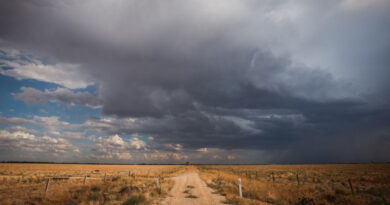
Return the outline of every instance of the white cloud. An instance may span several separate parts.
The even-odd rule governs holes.
[[[130,139],[130,146],[137,149],[138,150],[142,148],[146,148],[147,144],[143,141],[136,137],[134,137]]]
[[[183,149],[183,146],[180,144],[165,144],[162,146],[169,150],[180,151],[184,150]]]
[[[232,155],[228,155],[227,158],[228,160],[232,160],[236,159],[236,156]]]
[[[131,138],[128,143],[124,140],[118,135],[111,135],[113,136],[105,137],[99,137],[94,140],[95,144],[93,145],[92,152],[96,152],[90,156],[91,158],[98,159],[120,159],[118,160],[130,159],[132,156],[130,152],[135,150],[144,149],[147,147],[147,144],[143,141],[135,137]]]
[[[75,128],[73,129],[79,128],[79,125],[70,123],[65,121],[61,121],[58,116],[48,116],[50,117],[44,116],[39,116],[35,115],[32,119],[21,118],[17,117],[2,117],[0,114],[0,123],[11,124],[27,124],[40,125],[44,126],[49,129],[54,128],[65,128],[70,129]]]
[[[222,158],[218,155],[213,155],[212,158],[215,159],[220,159]]]
[[[200,148],[195,151],[202,152],[207,152],[209,150],[206,148]]]
[[[64,121],[60,121],[58,116],[42,117],[44,116],[34,116],[33,119],[38,123],[45,125],[49,127],[54,126],[67,126],[71,124],[69,123]]]
[[[27,128],[17,125],[19,126],[15,126],[7,128],[7,130],[16,132],[17,131],[28,133],[32,133],[36,134],[39,132],[36,130]]]
[[[99,160],[103,159],[110,160],[114,159],[121,160],[128,160],[132,158],[132,155],[129,153],[121,153],[117,152],[115,153],[107,153],[101,154],[103,153],[95,154],[91,155],[90,158],[95,159],[99,159]]]
[[[134,137],[137,137],[141,135],[140,133],[144,134],[145,131],[145,127],[154,123],[159,123],[155,120],[146,118],[124,118],[104,117],[97,118],[91,118],[87,120],[82,124],[82,128],[85,129],[97,131],[102,132],[108,134],[123,134],[130,135]]]
[[[116,158],[124,160],[127,159],[131,159],[132,157],[130,153],[120,153],[116,155]]]
[[[0,123],[13,124],[34,124],[34,121],[32,120],[26,119],[24,118],[12,117],[6,118],[8,117],[2,117],[0,114]]]
[[[35,136],[35,135],[20,131],[10,132],[6,130],[0,130],[0,145],[1,149],[5,150],[9,149],[20,150],[31,152],[36,152],[59,153],[69,153],[67,152],[78,150],[78,148],[71,144],[68,140],[61,138],[55,138],[47,136],[39,137]]]
[[[79,128],[79,126],[75,124],[71,124],[67,122],[59,120],[59,117],[57,116],[44,117],[40,116],[34,116],[33,119],[35,124],[37,124],[42,126],[45,128],[45,132],[44,133],[51,135],[60,136],[61,134],[61,130],[68,129],[75,129]]]
[[[80,139],[84,138],[84,133],[80,132],[65,132],[61,134],[63,137],[67,138],[76,139]]]
[[[80,88],[84,88],[95,83],[82,77],[80,70],[80,66],[76,64],[63,63],[51,64],[45,64],[40,60],[24,54],[14,49],[6,49],[2,48],[1,50],[5,52],[4,58],[0,58],[0,65],[3,64],[0,68],[0,74],[8,76],[13,77],[19,80],[26,79],[32,79],[46,82],[53,83],[69,88],[74,89]],[[5,69],[1,67],[10,67],[13,69]],[[4,60],[8,58],[13,60]]]
[[[113,121],[117,121],[113,118],[101,118],[97,119],[89,119],[85,122],[84,122],[83,126],[87,129],[97,130],[101,131],[102,130],[106,130],[112,128]]]
[[[169,160],[170,157],[169,156],[167,153],[144,153],[143,155],[145,160],[152,161],[158,161],[165,160]]]
[[[80,132],[70,132],[70,130],[75,131],[80,130],[83,126],[80,124],[73,124],[65,121],[61,121],[58,116],[51,116],[47,117],[43,116],[33,116],[31,119],[12,117],[9,118],[0,116],[0,123],[9,124],[16,124],[19,126],[10,127],[6,129],[13,131],[21,131],[29,133],[38,133],[38,130],[28,129],[19,125],[25,124],[29,124],[37,126],[40,126],[44,128],[41,134],[60,137],[61,136],[68,138],[73,138],[75,139],[83,137]]]
[[[145,160],[152,161],[160,161],[158,162],[165,161],[169,161],[173,160],[177,161],[180,160],[189,159],[189,156],[186,155],[181,153],[163,152],[157,152],[155,153],[144,153],[143,156]]]
[[[128,145],[123,141],[123,139],[117,135],[112,135],[114,136],[111,136],[106,139],[104,139],[104,143],[105,142],[110,145],[115,146],[124,146]]]
[[[172,153],[172,158],[176,160],[188,159],[189,157],[186,155],[178,153]]]

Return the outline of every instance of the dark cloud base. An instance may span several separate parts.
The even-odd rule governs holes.
[[[379,1],[371,6],[337,3],[333,1],[317,3],[298,1],[292,4],[304,10],[295,17],[286,17],[278,13],[283,6],[292,6],[281,1],[257,3],[246,1],[226,3],[226,10],[194,2],[171,1],[161,5],[151,1],[131,1],[110,5],[103,1],[79,3],[75,2],[43,1],[1,1],[0,6],[0,45],[27,51],[35,55],[44,56],[52,61],[76,65],[78,77],[94,84],[98,89],[98,97],[84,92],[74,92],[65,88],[55,91],[40,91],[33,88],[22,88],[23,92],[15,94],[15,98],[30,103],[54,101],[89,106],[101,106],[102,115],[89,120],[97,123],[107,116],[114,116],[119,120],[108,128],[99,128],[101,132],[110,135],[118,134],[129,135],[136,133],[154,136],[157,143],[164,144],[181,144],[185,149],[194,150],[206,147],[227,150],[247,150],[241,153],[245,162],[345,162],[390,161],[390,103],[389,89],[388,55],[390,46],[389,29],[384,27],[390,6],[387,1]],[[368,52],[356,52],[356,46],[346,36],[359,40]],[[359,28],[369,24],[368,29],[379,29],[379,41],[369,32],[363,32]],[[320,66],[311,66],[310,62],[317,60],[322,62],[318,56],[335,60]],[[136,119],[131,126],[123,125],[126,118]],[[300,63],[303,54],[297,52],[307,53],[309,60]],[[252,153],[264,152],[265,159]],[[300,37],[304,38],[299,46],[295,43]],[[200,9],[210,8],[215,14]],[[340,27],[335,24],[334,19],[339,20]]]

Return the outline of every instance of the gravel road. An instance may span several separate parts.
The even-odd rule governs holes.
[[[185,173],[179,176],[171,178],[175,181],[175,183],[169,195],[161,204],[164,205],[223,205],[222,201],[225,201],[225,198],[222,196],[217,194],[213,194],[213,190],[207,186],[205,182],[201,180],[198,173],[194,170],[190,170]]]

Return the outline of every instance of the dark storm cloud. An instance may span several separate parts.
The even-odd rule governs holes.
[[[93,80],[98,87],[103,114],[137,118],[136,122],[113,122],[108,126],[94,127],[110,134],[120,133],[129,134],[137,132],[156,136],[156,141],[163,143],[179,143],[188,148],[214,147],[224,149],[245,149],[277,151],[288,151],[290,155],[274,160],[297,161],[366,160],[370,159],[389,160],[390,152],[386,151],[380,155],[374,150],[383,150],[389,143],[389,131],[387,124],[390,115],[388,90],[390,35],[388,12],[390,5],[387,1],[376,1],[369,3],[357,0],[343,1],[176,1],[155,2],[151,1],[36,1],[1,1],[0,6],[0,38],[3,46],[26,50],[37,55],[48,57],[53,61],[79,65],[79,72]],[[102,119],[98,118],[89,120],[96,123]],[[72,102],[85,102],[72,98]]]

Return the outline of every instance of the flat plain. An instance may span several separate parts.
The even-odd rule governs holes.
[[[188,166],[180,165],[101,165],[67,164],[20,164],[2,163],[0,167],[0,204],[63,204],[67,205],[80,204],[159,204],[167,205],[184,204],[238,204],[243,205],[254,204],[390,204],[390,164],[340,164],[318,165],[192,165]],[[239,196],[238,181],[239,177],[242,182],[242,197]]]
[[[182,166],[168,165],[111,165],[67,164],[6,164],[0,164],[0,204],[64,204],[68,205],[77,204],[125,204],[148,203],[154,203],[153,201],[163,197],[173,185],[173,181],[166,178],[182,170]],[[156,176],[159,176],[159,186],[157,186]],[[46,189],[48,179],[50,179],[47,192]]]
[[[390,164],[325,164],[323,165],[251,165],[231,166],[227,165],[221,166],[202,166],[198,167],[202,178],[212,187],[227,198],[227,202],[233,204],[359,204],[390,204]],[[238,177],[242,179],[242,185],[243,199],[237,196]]]

